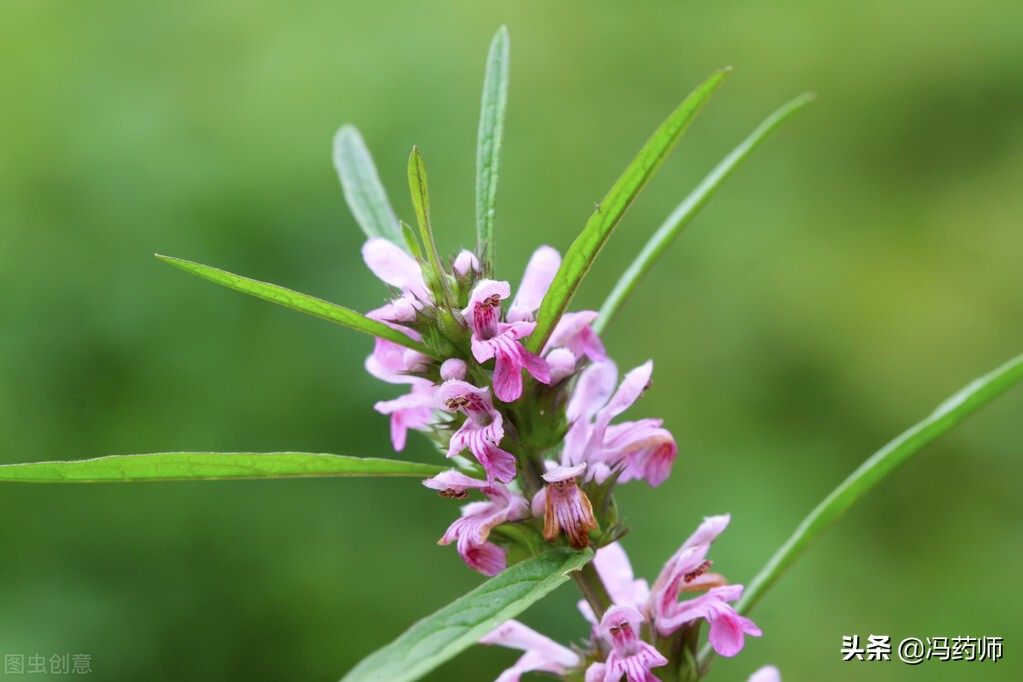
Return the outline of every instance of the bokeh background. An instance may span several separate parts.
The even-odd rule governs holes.
[[[152,259],[154,251],[194,259],[364,309],[378,306],[385,293],[357,255],[362,236],[346,209],[330,160],[330,137],[346,121],[361,127],[400,214],[411,217],[402,169],[413,142],[426,154],[442,252],[472,241],[475,131],[485,51],[495,28],[506,22],[512,36],[512,76],[499,202],[499,271],[515,284],[532,249],[544,242],[564,250],[648,133],[710,70],[732,63],[731,77],[633,208],[579,292],[576,307],[597,307],[637,248],[697,180],[776,106],[810,88],[820,99],[766,144],[704,211],[629,301],[605,339],[623,369],[654,357],[656,386],[630,416],[662,416],[681,441],[674,477],[659,489],[630,484],[619,498],[635,529],[624,541],[638,572],[650,578],[704,515],[730,511],[734,522],[713,550],[716,569],[747,582],[807,511],[867,456],[961,385],[1022,350],[1023,5],[1012,0],[812,2],[421,2],[159,3],[5,0],[0,16],[0,463],[175,450],[300,451],[388,455],[387,421],[370,406],[397,393],[361,371],[371,342],[360,335],[199,281]],[[410,480],[302,480],[128,485],[0,487],[0,653],[90,653],[96,680],[333,680],[411,623],[479,583],[452,550],[434,544],[457,510]],[[847,514],[780,583],[753,615],[765,633],[734,660],[718,660],[710,680],[742,680],[764,662],[777,663],[787,680],[1021,680],[1018,582],[1023,563],[1022,391],[1015,390],[922,454]],[[841,663],[839,642],[848,635],[1005,637],[1001,663]],[[524,618],[564,642],[587,633],[568,585]],[[428,679],[488,680],[517,655],[479,646]],[[424,439],[413,437],[406,457],[435,461]]]

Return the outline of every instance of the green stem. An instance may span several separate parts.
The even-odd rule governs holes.
[[[591,561],[580,569],[571,574],[581,592],[593,611],[598,623],[612,602],[605,586]]]

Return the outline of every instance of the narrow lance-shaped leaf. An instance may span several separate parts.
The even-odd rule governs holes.
[[[804,551],[844,512],[919,451],[1023,379],[1023,355],[1019,355],[988,374],[973,381],[941,404],[927,417],[890,442],[870,457],[818,505],[801,523],[792,535],[760,571],[745,590],[743,596],[736,606],[739,613],[748,613]],[[699,655],[704,667],[713,656],[713,652],[708,646]]]
[[[401,332],[352,310],[320,299],[279,286],[244,277],[209,266],[186,260],[157,254],[157,258],[176,267],[221,285],[346,327],[387,340],[431,356],[432,352],[424,345],[412,339]]]
[[[452,308],[454,299],[445,277],[445,272],[441,266],[432,231],[430,219],[430,204],[428,180],[424,162],[418,148],[414,146],[408,160],[408,177],[410,194],[430,268],[432,272],[424,273],[436,299],[446,301]]]
[[[657,230],[633,262],[621,276],[600,310],[592,329],[599,334],[603,331],[624,300],[661,255],[670,243],[694,217],[739,166],[782,124],[815,99],[814,93],[805,93],[784,105],[768,117],[741,143],[726,156],[673,211]]]
[[[683,102],[654,133],[609,191],[569,249],[541,305],[537,318],[537,326],[528,339],[527,348],[534,353],[541,350],[571,301],[580,283],[629,206],[670,153],[678,140],[711,96],[730,72],[731,68],[724,68],[712,74],[692,93]]]
[[[447,467],[394,460],[299,452],[245,453],[178,452],[130,455],[116,455],[76,461],[61,461],[0,465],[0,481],[39,483],[78,483],[191,480],[333,477],[429,477],[445,471]]]
[[[375,165],[368,149],[358,130],[352,124],[340,127],[334,138],[333,157],[346,201],[357,222],[368,238],[383,237],[406,249],[397,219],[381,182]]]
[[[489,50],[483,88],[477,146],[476,208],[477,224],[477,248],[485,272],[492,272],[495,252],[495,215],[499,162],[507,100],[509,65],[509,38],[507,28],[503,25],[494,36]]]
[[[592,550],[576,551],[557,549],[513,566],[447,606],[414,624],[395,640],[363,660],[344,677],[341,682],[408,682],[418,679],[478,641],[483,636],[499,625],[515,616],[568,580],[571,572],[578,570],[594,557]]]

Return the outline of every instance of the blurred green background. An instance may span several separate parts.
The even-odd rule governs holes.
[[[651,578],[704,515],[731,511],[734,522],[712,551],[716,567],[737,582],[747,582],[806,512],[868,455],[969,380],[1022,350],[1023,5],[1014,1],[715,2],[231,2],[150,3],[5,0],[0,14],[0,463],[172,450],[296,450],[387,456],[387,422],[370,405],[398,393],[361,370],[371,342],[358,334],[207,284],[155,261],[153,251],[194,259],[364,309],[379,306],[385,292],[358,257],[361,235],[347,211],[330,160],[330,137],[344,121],[361,127],[400,214],[411,217],[402,168],[413,142],[427,158],[442,252],[472,243],[475,130],[485,50],[501,22],[512,31],[512,76],[499,202],[499,273],[516,284],[530,252],[542,242],[563,250],[653,127],[712,69],[732,63],[734,73],[628,215],[577,297],[576,307],[596,307],[644,239],[699,178],[774,108],[807,89],[820,99],[767,143],[714,200],[627,303],[605,339],[623,369],[654,357],[656,386],[629,416],[662,416],[681,442],[673,478],[659,489],[628,485],[619,498],[635,529],[624,541],[638,572]],[[434,545],[457,509],[409,480],[314,480],[78,486],[0,486],[0,653],[91,653],[95,680],[333,680],[412,622],[480,582],[451,549]],[[753,614],[765,633],[735,659],[718,661],[710,680],[739,680],[771,661],[791,680],[1022,680],[1018,582],[1023,563],[1022,391],[1015,390],[913,461],[842,519],[788,575]],[[1006,659],[998,663],[841,663],[841,636],[1004,636]],[[563,642],[586,635],[570,585],[527,613],[524,620]],[[432,680],[490,680],[517,655],[478,647],[433,674]],[[424,439],[413,435],[407,457],[434,461]]]

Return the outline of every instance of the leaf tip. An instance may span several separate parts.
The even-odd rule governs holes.
[[[340,126],[335,135],[335,139],[347,136],[356,136],[360,134],[357,127],[350,123],[345,123]]]
[[[812,91],[807,91],[796,97],[792,102],[792,107],[801,108],[810,104],[817,100],[818,96],[816,92]]]

